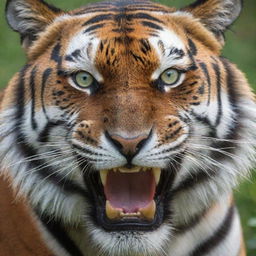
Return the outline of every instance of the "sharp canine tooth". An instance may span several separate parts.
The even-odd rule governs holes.
[[[112,206],[108,200],[106,202],[106,214],[109,219],[115,219],[120,218],[121,214],[122,214],[122,210],[121,209],[117,209],[113,207]]]
[[[156,210],[156,204],[154,200],[152,200],[150,204],[146,207],[144,208],[140,208],[139,211],[142,215],[145,218],[152,221],[154,219]]]
[[[155,179],[156,185],[158,185],[160,180],[161,173],[161,169],[159,168],[153,168],[153,170],[152,168]]]
[[[106,184],[107,178],[108,170],[101,170],[100,173],[100,177],[103,185],[105,186]]]

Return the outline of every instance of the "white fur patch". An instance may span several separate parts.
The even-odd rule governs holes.
[[[190,64],[190,60],[186,55],[185,57],[176,59],[177,55],[177,53],[173,52],[172,54],[172,50],[175,49],[181,50],[185,53],[186,52],[186,48],[182,40],[177,34],[172,31],[168,29],[164,29],[163,31],[158,32],[158,37],[155,37],[149,38],[149,41],[156,51],[159,59],[159,67],[154,72],[151,77],[152,81],[158,79],[162,72],[169,68],[173,67],[174,66],[178,66],[181,68],[185,68]]]
[[[73,62],[68,62],[67,60],[64,64],[65,67],[74,72],[77,71],[84,71],[88,72],[93,75],[95,79],[99,82],[103,82],[103,78],[102,76],[98,71],[96,67],[94,62],[96,55],[97,50],[100,42],[100,40],[94,36],[88,35],[87,33],[83,33],[85,29],[83,29],[73,37],[70,41],[67,49],[65,54],[70,55],[74,52],[78,50],[80,50],[80,55],[77,61]]]

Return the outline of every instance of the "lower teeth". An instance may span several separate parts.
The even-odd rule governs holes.
[[[110,220],[114,220],[124,218],[130,218],[135,217],[145,219],[149,221],[151,221],[154,219],[156,210],[156,204],[154,200],[151,201],[146,207],[142,208],[140,208],[138,212],[130,213],[124,213],[122,209],[116,208],[115,208],[111,205],[110,201],[107,200],[106,203],[106,215]]]
[[[141,213],[140,212],[134,213],[123,213],[123,212],[119,215],[122,217],[140,217],[141,215]]]

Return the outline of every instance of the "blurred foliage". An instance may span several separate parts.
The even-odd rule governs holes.
[[[239,19],[226,34],[226,45],[223,51],[223,55],[228,58],[233,62],[237,64],[240,69],[244,71],[252,86],[252,87],[256,88],[256,31],[255,27],[256,21],[256,4],[255,0],[244,0],[244,9]],[[19,46],[19,36],[8,28],[4,16],[4,7],[5,1],[1,0],[0,7],[0,78],[0,87],[4,87],[15,72],[19,70],[25,62],[25,58],[24,54]],[[252,177],[251,181],[248,181],[242,184],[236,191],[236,198],[242,218],[242,224],[244,229],[248,251],[248,256],[256,256],[256,177]],[[85,0],[48,0],[48,2],[67,10],[82,6],[91,1]],[[192,2],[192,0],[160,0],[161,3],[178,7],[186,5]]]

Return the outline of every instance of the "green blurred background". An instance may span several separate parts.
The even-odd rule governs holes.
[[[226,45],[222,54],[238,65],[240,69],[246,73],[252,87],[256,89],[256,31],[255,27],[256,23],[256,0],[244,0],[244,9],[239,19],[234,25],[226,34]],[[15,72],[21,68],[25,61],[24,55],[19,45],[19,36],[8,28],[4,16],[4,9],[5,1],[1,0],[0,7],[0,87],[4,87]],[[256,256],[256,175],[252,175],[251,180],[243,183],[236,191],[236,198],[242,218],[242,223],[245,235],[248,252],[249,256]],[[66,10],[76,8],[93,1],[83,0],[48,0],[48,2]],[[161,3],[172,6],[180,7],[188,4],[192,2],[192,0],[160,0]]]

